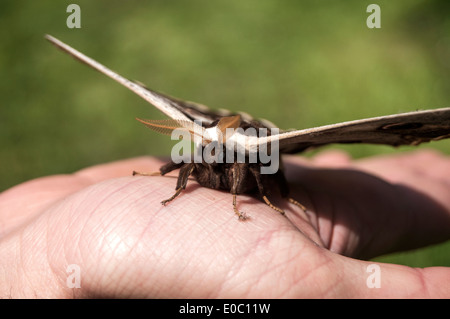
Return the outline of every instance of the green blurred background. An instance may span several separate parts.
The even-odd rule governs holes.
[[[165,117],[138,97],[102,75],[87,68],[54,48],[42,37],[47,33],[53,35],[129,78],[138,80],[155,89],[180,98],[200,102],[213,107],[245,111],[257,117],[269,119],[281,128],[305,128],[356,119],[409,111],[450,106],[450,1],[442,0],[375,1],[381,8],[381,29],[369,29],[366,25],[367,7],[372,1],[191,0],[187,1],[99,1],[1,0],[0,5],[0,95],[0,191],[33,178],[53,174],[66,174],[94,164],[147,154],[167,157],[173,144],[165,137],[146,129],[133,119],[137,117],[156,119]],[[380,257],[375,260],[421,267],[435,265],[450,266],[450,242],[414,251]],[[328,146],[346,150],[356,157],[413,150],[409,147],[397,149],[381,146]],[[69,29],[66,25],[67,7],[71,2],[81,6],[81,29]],[[450,155],[450,140],[421,145]]]

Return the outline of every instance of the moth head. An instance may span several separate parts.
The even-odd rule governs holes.
[[[192,141],[200,141],[203,146],[213,142],[225,143],[227,139],[233,135],[234,130],[240,126],[241,120],[240,114],[234,116],[222,117],[216,125],[209,128],[206,128],[196,121],[170,119],[162,120],[146,120],[138,118],[135,119],[147,126],[149,128],[157,132],[167,135],[172,135],[174,130],[182,130],[189,133]]]
[[[206,133],[209,137],[212,142],[225,143],[234,133],[236,129],[240,126],[241,122],[241,117],[242,116],[238,115],[223,117],[218,121],[216,125],[206,129]]]

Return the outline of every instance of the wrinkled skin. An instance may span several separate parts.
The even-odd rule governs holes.
[[[0,296],[13,298],[58,297],[129,297],[234,298],[249,297],[286,298],[309,297],[321,298],[422,297],[450,297],[450,269],[445,267],[418,269],[397,265],[379,263],[381,288],[367,287],[369,258],[390,252],[414,248],[450,239],[450,158],[430,151],[375,157],[354,161],[341,152],[324,152],[309,160],[298,157],[285,157],[285,169],[292,196],[308,208],[307,213],[280,198],[272,200],[287,213],[285,218],[259,200],[247,195],[238,195],[238,208],[250,216],[249,220],[239,221],[233,211],[231,193],[200,187],[194,180],[189,180],[186,190],[164,207],[159,202],[174,193],[177,171],[162,177],[130,176],[132,170],[156,171],[166,162],[148,156],[90,167],[73,174],[44,177],[18,185],[0,194]],[[81,288],[68,288],[66,279],[73,273],[66,268],[73,263],[80,268]]]

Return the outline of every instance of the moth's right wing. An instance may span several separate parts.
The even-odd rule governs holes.
[[[284,132],[280,134],[259,139],[257,143],[266,143],[274,139],[278,139],[279,143],[280,152],[285,153],[293,153],[300,152],[309,148],[336,143],[357,143],[380,144],[395,146],[404,145],[416,145],[425,142],[450,138],[450,108],[442,108],[377,117],[346,122],[318,127],[300,130]]]

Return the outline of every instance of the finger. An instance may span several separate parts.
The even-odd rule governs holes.
[[[35,179],[18,185],[1,193],[0,194],[0,238],[4,235],[21,224],[26,222],[34,217],[47,207],[51,206],[54,202],[87,186],[91,182],[69,175],[56,175]]]
[[[359,168],[382,177],[389,181],[396,182],[405,179],[405,174],[410,174],[411,171],[417,175],[419,175],[440,179],[450,176],[450,158],[434,150],[425,150],[420,151],[372,157],[355,161],[355,165]]]
[[[331,168],[347,167],[352,163],[351,158],[348,153],[340,150],[326,150],[328,151],[323,151],[319,153],[312,158],[312,163],[316,166]]]
[[[431,267],[422,269],[392,264],[368,262],[337,256],[330,268],[339,272],[343,277],[334,275],[331,288],[332,293],[340,297],[344,296],[352,298],[450,298],[450,268],[442,267]]]
[[[414,152],[388,156],[383,156],[360,160],[355,162],[355,166],[360,169],[380,177],[390,182],[405,185],[414,189],[418,190],[436,200],[450,211],[450,158],[438,152],[429,150]]]
[[[405,175],[400,186],[393,184],[354,168],[348,169],[331,169],[317,168],[306,165],[296,165],[297,159],[293,157],[288,157],[285,165],[288,179],[291,185],[292,196],[309,208],[308,213],[312,224],[319,233],[325,246],[336,252],[361,258],[370,258],[389,252],[420,247],[448,239],[450,225],[449,220],[449,203],[448,186],[433,182],[421,176],[412,178]],[[381,167],[385,171],[391,169],[395,172],[408,171],[405,166],[386,165]],[[383,229],[383,236],[379,236],[376,229]]]

